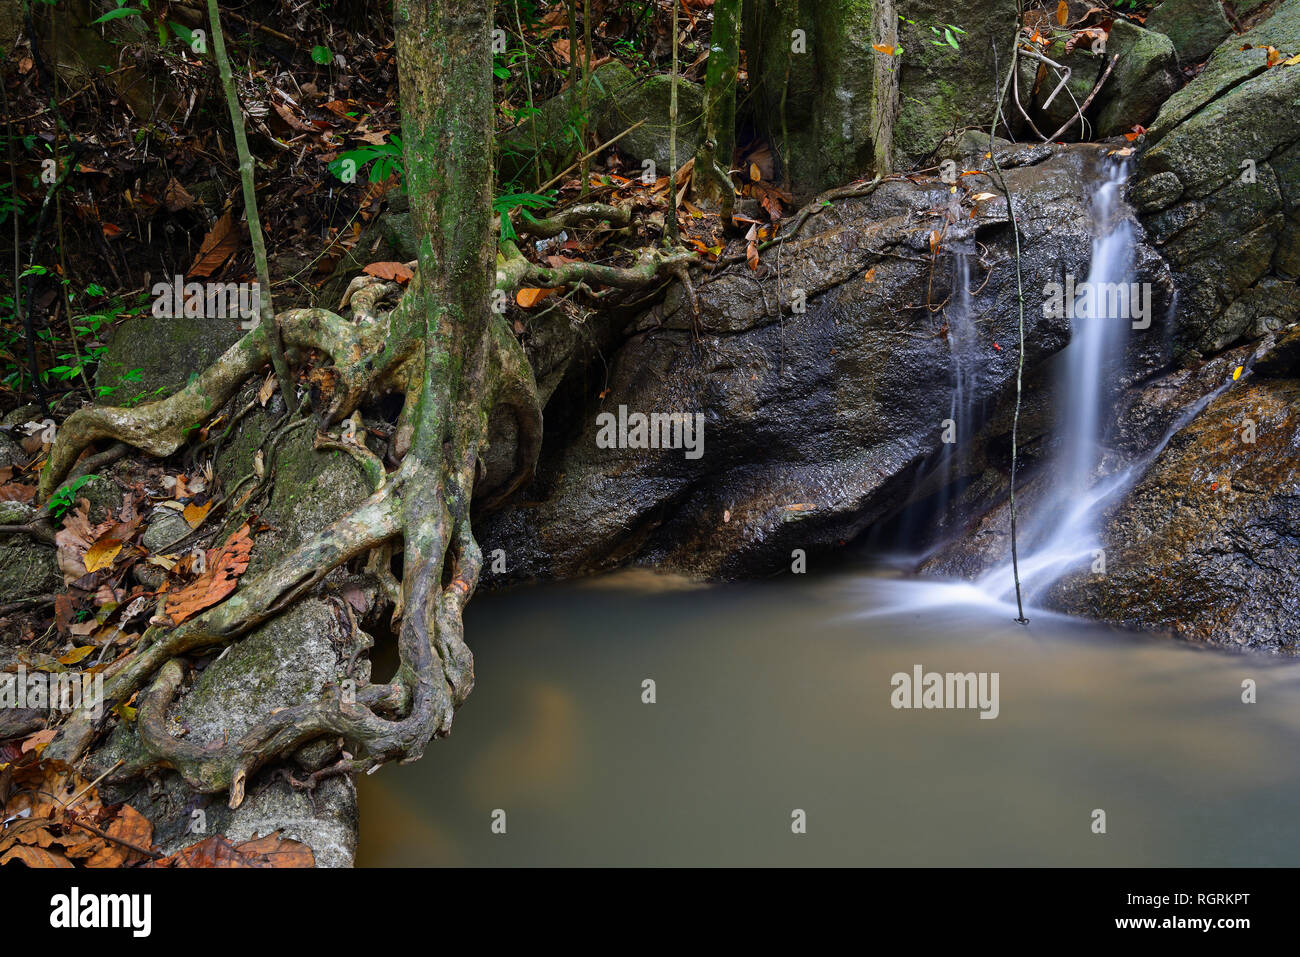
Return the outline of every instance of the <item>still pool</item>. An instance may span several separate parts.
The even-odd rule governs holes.
[[[1008,607],[982,599],[973,589],[856,571],[768,583],[705,587],[642,571],[476,597],[466,614],[466,633],[475,654],[477,683],[447,739],[434,742],[415,765],[386,767],[361,781],[359,865],[1297,865],[1300,855],[1300,661],[1212,651],[1039,612],[1021,627]],[[896,675],[912,676],[919,673],[996,675],[997,717],[983,719],[979,708],[895,708]],[[1242,702],[1252,681],[1256,703]],[[793,833],[801,811],[807,832]]]

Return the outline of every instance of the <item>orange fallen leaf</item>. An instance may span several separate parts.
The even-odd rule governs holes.
[[[210,549],[206,555],[206,571],[187,586],[169,595],[164,608],[165,615],[171,619],[173,624],[179,624],[201,611],[221,601],[236,589],[239,577],[247,569],[252,546],[250,528],[246,523],[233,533],[221,549]]]
[[[197,529],[205,519],[211,508],[213,503],[210,501],[202,505],[191,503],[184,508],[182,515],[189,526],[193,529]]]
[[[42,848],[25,845],[19,845],[7,851],[0,858],[0,866],[14,860],[33,868],[73,868],[73,864],[60,854],[55,854]]]
[[[111,839],[153,851],[153,826],[146,817],[130,805],[123,805],[116,817],[103,830]],[[84,862],[87,868],[114,868],[126,865],[145,856],[120,843],[105,843]]]
[[[521,308],[531,308],[543,299],[557,291],[556,289],[550,288],[534,288],[530,287],[520,289],[516,294],[516,301]]]
[[[38,754],[51,742],[57,733],[57,730],[52,728],[40,731],[30,736],[23,741],[21,747],[21,753],[29,753],[34,751]]]
[[[413,276],[413,271],[404,264],[397,262],[378,262],[370,264],[363,268],[363,273],[390,281],[395,281],[402,285],[408,282]]]

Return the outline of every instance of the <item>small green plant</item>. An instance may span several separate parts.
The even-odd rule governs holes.
[[[346,151],[340,154],[329,165],[329,170],[345,183],[353,182],[357,173],[369,164],[368,181],[372,184],[382,182],[395,173],[400,186],[404,179],[404,167],[402,157],[402,139],[398,136],[390,133],[388,143]]]
[[[516,208],[524,218],[532,222],[537,221],[530,211],[532,209],[550,208],[555,202],[554,196],[523,192],[502,194],[494,199],[493,210],[500,220],[500,241],[513,241],[519,237],[511,222],[510,215]]]
[[[148,10],[148,0],[141,0],[141,7],[126,7],[126,0],[116,0],[117,4],[116,8],[107,12],[91,23],[99,24],[130,16],[143,16],[144,11]]]
[[[68,509],[72,507],[75,501],[75,495],[87,482],[98,476],[92,475],[84,475],[62,486],[50,497],[49,504],[50,513],[56,521],[61,519]]]
[[[960,47],[957,35],[965,35],[966,31],[959,27],[951,24],[944,24],[942,34],[938,27],[932,26],[930,28],[937,38],[930,41],[932,45],[941,46],[949,46],[953,49],[959,51]]]
[[[315,45],[311,51],[311,57],[314,62],[320,65],[330,65],[334,60],[334,55],[328,47],[321,45]]]

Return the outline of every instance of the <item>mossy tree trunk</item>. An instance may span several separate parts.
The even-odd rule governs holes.
[[[807,197],[870,172],[873,164],[873,89],[878,53],[873,49],[876,5],[872,0],[749,0],[744,14],[744,39],[755,124],[775,147],[787,181],[798,197]]]
[[[742,0],[716,0],[713,9],[713,28],[704,87],[704,139],[696,154],[695,173],[705,198],[722,201],[725,215],[729,213],[735,195],[729,175],[735,146],[736,108],[736,88],[739,65]]]
[[[416,274],[396,308],[377,323],[355,325],[323,309],[290,310],[279,317],[286,345],[319,350],[334,360],[321,424],[337,422],[369,395],[396,390],[406,395],[393,446],[401,464],[392,473],[365,447],[334,443],[360,460],[376,486],[373,496],[263,573],[245,580],[229,600],[178,626],[152,625],[136,650],[105,677],[105,712],[141,690],[139,728],[147,759],[116,774],[122,778],[154,766],[173,766],[193,787],[207,792],[229,789],[232,807],[241,803],[248,773],[320,736],[342,737],[353,757],[338,763],[338,771],[369,769],[390,760],[417,758],[433,735],[445,733],[473,683],[473,660],[463,638],[461,614],[480,577],[481,555],[470,526],[471,501],[494,414],[515,417],[516,471],[492,490],[497,499],[514,490],[531,474],[541,436],[534,380],[517,342],[491,306],[495,285],[491,232],[492,0],[397,0],[395,14],[407,184],[414,226],[422,236]],[[392,682],[275,712],[234,742],[191,742],[168,735],[164,718],[185,671],[177,656],[242,636],[311,591],[333,567],[400,539],[404,574],[395,598],[400,666]],[[156,455],[168,455],[182,444],[188,425],[213,414],[272,354],[265,324],[252,332],[174,397],[132,410],[88,407],[66,420],[42,479],[42,493],[48,497],[86,446],[101,438],[122,439]],[[94,719],[78,713],[64,725],[48,756],[74,761],[89,747],[96,731]]]

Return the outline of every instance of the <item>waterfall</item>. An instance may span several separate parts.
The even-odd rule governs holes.
[[[952,491],[964,474],[977,419],[975,379],[979,350],[971,292],[971,248],[963,243],[953,248],[951,292],[949,305],[945,310],[946,335],[949,346],[952,382],[946,431],[950,431],[951,441],[945,441],[936,470],[941,477],[935,514],[941,522],[948,513]]]
[[[1100,553],[1097,523],[1101,505],[1126,484],[1131,469],[1102,479],[1099,475],[1105,452],[1104,443],[1125,348],[1142,306],[1138,288],[1130,282],[1133,265],[1134,231],[1121,198],[1129,169],[1123,163],[1108,163],[1093,198],[1094,235],[1089,272],[1083,285],[1076,285],[1071,275],[1061,287],[1071,325],[1071,341],[1058,360],[1062,369],[1056,397],[1058,444],[1055,460],[1040,481],[1047,483],[1046,493],[1035,501],[1032,513],[1021,516],[1020,572],[1026,598],[1031,600],[1067,572]],[[992,594],[1006,596],[1014,586],[1009,562],[983,575],[980,585]]]

